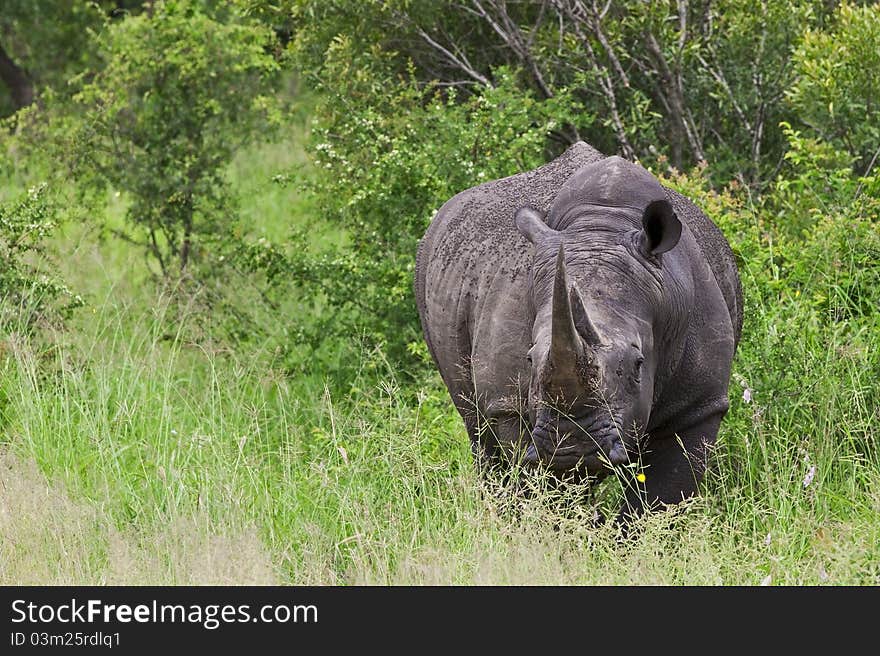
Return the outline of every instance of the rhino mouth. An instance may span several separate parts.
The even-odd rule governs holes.
[[[538,421],[531,434],[531,442],[527,448],[524,460],[525,464],[531,466],[542,464],[552,470],[558,472],[584,468],[590,472],[606,470],[628,461],[628,453],[619,427],[622,423],[611,413],[583,419],[563,417],[556,419],[544,418]]]

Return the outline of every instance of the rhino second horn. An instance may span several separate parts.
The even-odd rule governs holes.
[[[601,342],[601,338],[598,331],[593,324],[587,313],[585,305],[579,292],[576,286],[572,285],[569,294],[569,300],[575,327],[580,336],[591,346],[598,346]]]

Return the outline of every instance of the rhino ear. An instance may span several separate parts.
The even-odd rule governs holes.
[[[666,199],[652,201],[645,209],[642,219],[643,230],[641,234],[641,243],[642,251],[647,255],[659,255],[672,249],[679,241],[682,229],[681,224],[670,203]]]
[[[542,241],[549,235],[556,232],[546,224],[543,219],[543,215],[539,212],[531,207],[526,206],[517,210],[515,219],[517,227],[520,233],[528,239],[532,244],[536,244]]]

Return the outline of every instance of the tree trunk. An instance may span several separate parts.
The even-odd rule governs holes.
[[[33,103],[34,99],[34,89],[32,84],[25,71],[14,62],[8,55],[0,44],[0,78],[9,90],[16,110],[20,109]]]

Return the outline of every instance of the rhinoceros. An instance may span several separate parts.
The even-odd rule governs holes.
[[[476,462],[482,471],[504,462],[543,468],[558,478],[599,481],[613,471],[631,476],[621,516],[695,496],[706,469],[708,453],[729,405],[728,390],[732,360],[741,334],[743,297],[735,258],[721,231],[687,197],[665,187],[643,167],[616,156],[607,157],[580,141],[557,158],[536,169],[485,183],[458,193],[440,208],[418,246],[414,287],[425,341],[467,430]]]

